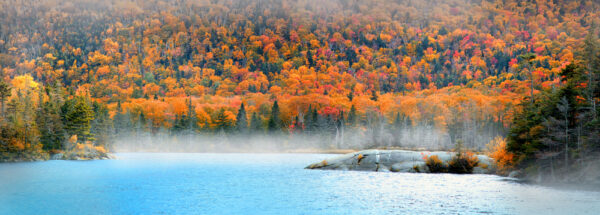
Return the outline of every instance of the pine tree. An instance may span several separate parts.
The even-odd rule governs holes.
[[[63,146],[65,139],[65,132],[63,122],[61,119],[60,103],[62,100],[61,95],[57,92],[57,88],[47,87],[45,91],[40,93],[40,107],[38,112],[36,122],[37,120],[38,127],[40,134],[40,141],[43,146],[43,150],[61,150]],[[44,94],[48,96],[48,101],[43,102],[43,98]]]
[[[242,103],[238,112],[236,116],[236,127],[238,131],[239,132],[244,134],[248,132],[248,123],[246,111],[243,103]]]
[[[271,115],[268,122],[268,129],[270,132],[274,132],[280,129],[281,127],[280,112],[279,108],[278,103],[277,101],[274,101],[271,111]]]
[[[569,156],[571,149],[570,145],[577,141],[573,138],[572,131],[576,130],[578,124],[583,110],[587,109],[584,104],[578,102],[578,98],[584,98],[584,89],[580,87],[585,80],[582,69],[572,64],[567,66],[560,74],[566,84],[557,90],[539,95],[535,102],[528,102],[523,104],[522,111],[515,115],[511,129],[507,139],[507,150],[515,154],[526,163],[536,160],[535,153],[548,153],[544,158],[551,158],[559,153],[564,154],[565,165],[568,164]],[[560,144],[562,147],[555,147]]]
[[[357,118],[357,111],[354,105],[354,104],[351,105],[350,111],[347,118],[347,122],[349,126],[354,126],[356,122]]]
[[[66,131],[69,136],[76,135],[78,139],[83,142],[95,140],[94,136],[91,132],[91,121],[94,120],[94,112],[88,103],[87,99],[80,96],[75,97],[75,98],[67,100],[62,107],[62,116]]]
[[[313,108],[311,113],[310,114],[311,122],[309,126],[311,131],[314,132],[319,132],[319,116],[316,108]]]
[[[215,128],[217,131],[221,131],[221,130],[226,132],[231,130],[232,127],[234,122],[230,121],[225,113],[225,109],[224,108],[220,108],[217,113],[217,115],[214,120]]]

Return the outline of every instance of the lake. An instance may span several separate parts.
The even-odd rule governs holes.
[[[0,214],[598,214],[600,210],[600,192],[565,190],[518,183],[510,179],[492,175],[464,175],[305,170],[305,165],[337,155],[323,154],[214,154],[192,153],[171,154],[161,153],[130,153],[117,155],[119,160],[77,161],[56,161],[0,164]]]

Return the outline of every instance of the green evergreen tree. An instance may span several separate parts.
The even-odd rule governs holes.
[[[319,117],[318,112],[316,108],[313,108],[311,113],[310,114],[311,120],[311,124],[309,126],[311,131],[314,132],[319,132]]]
[[[354,126],[356,122],[357,118],[357,111],[353,103],[352,105],[347,118],[347,122],[349,126]]]
[[[227,132],[230,131],[233,126],[234,122],[227,118],[227,115],[225,114],[225,110],[224,108],[220,108],[218,111],[216,116],[213,121],[215,125],[215,129],[218,131],[223,131]]]
[[[584,104],[578,102],[578,98],[583,98],[584,94],[583,89],[579,87],[585,80],[582,69],[572,64],[562,70],[561,75],[566,84],[557,90],[546,92],[536,96],[535,102],[526,102],[522,103],[522,111],[516,114],[510,131],[507,138],[507,150],[517,155],[516,159],[524,165],[528,165],[536,159],[535,154],[548,152],[551,155],[556,156],[560,154],[565,155],[565,166],[568,162],[568,157],[572,150],[569,145],[574,145],[576,135],[571,134],[576,128],[579,121],[582,120],[578,115],[582,114],[582,110],[587,109]]]
[[[281,123],[279,106],[277,101],[274,101],[271,111],[271,114],[268,123],[268,129],[270,132],[274,132],[279,130],[280,128],[281,130]]]
[[[91,132],[91,121],[94,120],[94,112],[88,103],[87,99],[81,96],[77,96],[77,97],[67,100],[61,109],[62,113],[63,122],[65,125],[66,132],[68,136],[77,135],[78,140],[83,142],[95,140],[94,136]]]
[[[37,121],[40,134],[40,141],[42,144],[44,150],[62,150],[64,141],[66,136],[62,119],[61,118],[61,111],[60,109],[62,100],[61,96],[57,91],[61,88],[46,87],[45,91],[40,92],[40,107],[38,112],[36,121]],[[44,102],[43,98],[44,94],[48,96],[48,101]]]
[[[238,111],[236,118],[236,127],[238,131],[239,132],[244,134],[248,132],[248,123],[246,111],[243,103],[242,103]]]

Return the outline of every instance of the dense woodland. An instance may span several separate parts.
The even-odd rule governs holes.
[[[307,141],[311,147],[339,148],[402,147],[445,149],[460,141],[468,148],[481,151],[496,136],[507,136],[507,146],[497,153],[509,163],[562,155],[564,162],[584,156],[583,151],[597,151],[598,45],[599,4],[594,1],[540,0],[398,0],[359,1],[355,0],[144,0],[122,1],[69,0],[65,1],[3,0],[0,5],[0,99],[2,103],[0,149],[4,160],[27,159],[76,148],[93,147],[99,150],[114,149],[119,142],[133,142],[141,148],[146,140],[159,139],[158,144],[182,141],[189,145],[242,144],[247,136],[277,136],[282,148],[290,148]]]

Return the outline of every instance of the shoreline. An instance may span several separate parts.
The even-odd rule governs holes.
[[[61,157],[61,159],[54,159],[54,155],[50,156],[49,159],[22,160],[2,161],[0,164],[5,163],[10,164],[36,162],[51,161],[51,160],[74,161],[116,160],[120,159],[115,154],[124,153],[171,153],[192,154],[196,153],[201,154],[205,153],[224,154],[241,154],[245,153],[252,154],[328,154],[337,155],[325,160],[337,159],[346,155],[350,155],[365,151],[353,149],[293,149],[295,150],[279,151],[244,151],[212,152],[208,151],[200,152],[183,152],[141,151],[106,153],[106,156],[94,158],[64,159],[66,157]],[[481,172],[472,174],[489,174],[494,175],[508,179],[520,184],[538,186],[563,190],[575,190],[595,192],[600,192],[600,182],[594,182],[590,183],[582,181],[577,183],[573,182],[548,181],[544,180],[540,181],[533,179],[532,175],[527,176],[523,175],[511,176],[495,173],[491,171],[485,173]],[[378,165],[377,172],[405,172],[401,169],[394,171],[392,170],[393,165],[389,165],[390,171],[381,171]],[[391,149],[370,149],[369,151],[377,150],[380,151],[388,151]],[[416,153],[420,153],[421,151],[403,150],[401,150]],[[439,153],[452,153],[449,151],[437,151]],[[341,171],[353,171],[348,169],[342,168]],[[437,174],[435,173],[428,173],[422,172],[419,174]],[[436,151],[432,151],[422,150],[428,152],[436,152]],[[332,164],[324,164],[328,166]],[[323,161],[317,163],[321,164]]]
[[[492,159],[485,155],[472,155],[468,158],[463,158],[465,163],[451,163],[452,160],[456,159],[457,152],[447,151],[421,151],[390,149],[370,149],[336,156],[313,163],[304,168],[308,169],[335,170],[348,171],[346,170],[363,171],[388,172],[432,173],[446,173],[469,174],[473,173],[494,174],[497,172],[492,164]],[[428,159],[430,155],[433,160]]]
[[[261,154],[274,154],[278,153],[285,154],[344,154],[356,152],[361,150],[353,149],[328,149],[306,148],[301,148],[299,149],[271,150],[252,149],[242,150],[209,150],[187,151],[182,151],[172,150],[174,151],[154,150],[151,149],[147,150],[119,150],[118,152],[114,152],[113,154],[124,153],[204,153],[227,154],[234,154],[238,153],[240,154],[244,153]]]

